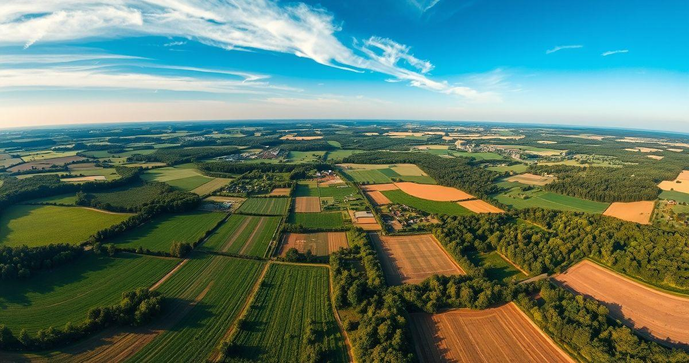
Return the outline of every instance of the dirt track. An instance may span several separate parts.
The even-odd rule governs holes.
[[[470,199],[474,199],[475,197],[458,189],[455,188],[437,185],[424,184],[420,184],[409,182],[394,183],[399,189],[412,196],[423,199],[435,201],[458,201]]]
[[[445,252],[432,235],[384,236],[373,233],[371,236],[375,246],[380,254],[384,271],[388,284],[393,285],[418,283],[433,275],[458,275],[464,273],[456,263]]]
[[[555,277],[557,281],[573,291],[598,300],[609,308],[611,316],[621,320],[628,326],[638,330],[647,337],[662,340],[670,339],[670,344],[689,346],[689,297],[681,297],[650,288],[589,261],[585,260],[570,268],[566,272]]]
[[[643,201],[639,202],[632,202],[628,203],[616,202],[611,204],[602,215],[618,218],[622,220],[643,224],[650,224],[650,220],[655,204],[653,201]]]
[[[458,204],[467,209],[473,212],[478,213],[504,213],[503,210],[488,203],[479,199],[474,200],[464,201],[458,202]]]
[[[300,213],[316,213],[321,211],[320,204],[320,197],[295,197],[295,212]]]
[[[530,321],[516,305],[511,303],[499,307],[479,311],[464,309],[454,310],[438,314],[414,313],[410,318],[416,348],[421,362],[570,362],[574,362]]]

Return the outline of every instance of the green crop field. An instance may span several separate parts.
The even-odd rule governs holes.
[[[318,188],[315,182],[298,182],[295,189],[294,196],[297,197],[319,196]]]
[[[535,189],[523,192],[520,187],[516,187],[507,192],[496,195],[495,198],[500,202],[518,209],[537,207],[556,210],[571,211],[594,213],[603,213],[607,208],[609,204],[600,202],[591,201],[583,199],[544,191],[540,189]]]
[[[214,179],[204,176],[200,175],[197,175],[189,177],[167,181],[166,183],[178,189],[186,191],[191,191],[204,185],[212,181]]]
[[[306,343],[303,337],[306,325],[310,320],[317,342],[322,344],[325,351],[324,362],[348,362],[344,341],[334,317],[329,296],[329,271],[323,267],[296,266],[273,264],[269,268],[252,304],[233,342],[241,349],[240,358],[262,361],[291,362],[302,361]]]
[[[204,184],[209,182],[214,179],[212,178],[204,176],[195,169],[193,164],[185,164],[172,167],[168,167],[151,169],[142,174],[142,179],[164,182],[174,187],[182,190],[189,191],[199,187]]]
[[[689,194],[675,191],[662,191],[660,195],[659,196],[660,199],[673,200],[674,200],[679,203],[689,203]]]
[[[321,197],[332,197],[338,202],[343,202],[345,198],[349,196],[351,197],[355,196],[359,196],[357,189],[353,187],[347,186],[327,186],[325,187],[320,187],[319,192]]]
[[[136,248],[140,247],[154,251],[169,252],[171,247],[174,242],[184,242],[192,244],[204,236],[205,233],[213,228],[225,217],[225,213],[196,211],[182,214],[169,214],[158,217],[153,220],[148,222],[143,225],[113,239],[106,241],[108,243],[113,243],[120,248]]]
[[[203,249],[259,257],[264,257],[269,244],[279,225],[281,217],[273,216],[260,216],[233,215],[215,231],[201,247]]]
[[[75,194],[62,194],[60,195],[32,200],[25,203],[26,204],[50,204],[71,206],[75,205],[77,199]]]
[[[287,213],[290,200],[290,198],[278,197],[274,198],[249,198],[242,204],[238,211],[240,213],[263,215],[283,215]]]
[[[381,166],[380,168],[368,168],[364,166],[359,169],[342,169],[343,173],[349,176],[350,179],[358,183],[369,184],[389,183],[393,181],[403,181],[420,183],[425,184],[436,184],[434,179],[425,175],[417,175],[422,172],[414,166],[411,167],[407,166],[400,167],[395,170],[395,164],[390,167]],[[404,171],[408,169],[415,175],[405,175]]]
[[[504,158],[500,154],[488,152],[477,152],[473,153],[462,151],[458,151],[450,151],[450,155],[457,157],[465,157],[474,158],[478,160],[503,160]]]
[[[354,181],[358,183],[372,184],[389,183],[392,181],[387,175],[383,174],[380,170],[376,169],[370,170],[342,170],[347,175]]]
[[[343,213],[338,211],[336,212],[304,213],[291,213],[288,220],[288,223],[300,225],[306,228],[317,229],[338,229],[342,227],[344,223]]]
[[[131,214],[117,214],[97,211],[79,207],[68,207],[45,205],[15,205],[4,210],[0,215],[0,245],[11,246],[28,245],[29,247],[47,245],[53,243],[63,243],[78,244],[87,240],[91,235],[100,230],[121,222],[131,216]]]
[[[205,254],[195,254],[192,259],[158,289],[164,296],[169,297],[163,309],[182,311],[175,324],[156,338],[135,355],[130,361],[135,362],[205,362],[224,337],[235,320],[260,275],[264,262]],[[193,301],[198,302],[189,311],[185,311]]]
[[[501,281],[508,282],[513,280],[518,281],[527,277],[524,274],[507,261],[502,258],[498,252],[492,251],[493,252],[485,253],[474,252],[468,253],[467,257],[474,263],[485,268],[488,278]]]
[[[326,160],[332,162],[337,162],[341,161],[346,157],[350,156],[357,153],[361,153],[363,151],[359,150],[337,150],[335,151],[329,151],[326,155]]]
[[[287,161],[294,163],[309,163],[316,162],[322,159],[326,152],[324,151],[308,151],[304,152],[300,151],[290,151],[287,157]]]
[[[408,194],[400,190],[393,190],[391,191],[383,191],[382,193],[393,203],[406,205],[425,212],[433,214],[462,215],[469,215],[474,213],[454,202],[444,202],[432,201],[415,197]]]
[[[99,202],[112,205],[112,206],[120,208],[135,208],[150,202],[161,195],[164,188],[151,184],[138,183],[132,186],[114,189],[107,192],[103,192],[91,193],[95,198]]]
[[[0,281],[0,321],[12,330],[16,336],[22,328],[34,334],[37,330],[50,327],[62,327],[68,322],[77,323],[85,320],[88,309],[99,306],[107,306],[119,303],[122,292],[133,290],[142,287],[150,287],[168,273],[179,261],[178,259],[154,257],[128,254],[119,254],[115,257],[99,256],[91,253],[61,267],[36,273],[29,280],[19,281]]]
[[[520,174],[526,172],[528,168],[528,165],[524,164],[514,164],[516,165],[500,166],[496,166],[488,167],[489,170],[491,170],[499,172],[511,172]]]

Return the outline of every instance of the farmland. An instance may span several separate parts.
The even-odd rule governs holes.
[[[344,223],[343,212],[322,212],[317,214],[311,213],[291,213],[288,219],[288,223],[299,225],[301,225],[306,228],[315,229],[337,229],[342,227]]]
[[[464,215],[472,214],[472,212],[458,204],[454,202],[445,202],[433,201],[419,198],[409,195],[401,190],[394,190],[381,192],[391,203],[401,204],[406,205],[425,212],[433,214]]]
[[[435,184],[435,181],[415,165],[411,164],[374,165],[365,164],[340,164],[341,170],[355,182],[365,184],[391,183],[394,180],[420,183],[427,184]]]
[[[287,213],[290,199],[281,197],[273,197],[269,198],[250,198],[243,202],[238,211],[240,213],[262,215],[283,215]]]
[[[511,302],[500,307],[477,311],[465,309],[454,310],[438,314],[417,313],[411,314],[412,333],[422,362],[456,361],[461,362],[491,362],[496,361],[525,362],[574,362],[544,334]]]
[[[146,250],[164,252],[168,252],[173,243],[177,242],[193,244],[200,240],[205,234],[205,233],[213,228],[225,217],[225,213],[196,211],[182,214],[163,215],[148,222],[142,226],[106,242],[113,243],[118,247],[123,248],[136,249],[140,247]]]
[[[321,211],[320,202],[320,197],[295,197],[294,211],[297,213],[317,213]]]
[[[643,201],[641,202],[634,202],[624,203],[620,202],[612,203],[605,211],[602,215],[618,218],[627,221],[643,224],[650,224],[650,219],[653,212],[655,202],[651,201]]]
[[[607,306],[612,317],[621,321],[626,325],[637,330],[642,335],[674,345],[689,345],[689,332],[686,328],[689,324],[689,296],[678,296],[655,289],[630,279],[590,261],[582,261],[565,272],[555,277],[558,282],[577,293],[592,297]]]
[[[170,297],[166,309],[174,314],[161,322],[169,325],[137,354],[131,358],[131,362],[166,361],[195,362],[205,361],[219,344],[236,319],[252,288],[256,284],[264,264],[258,261],[244,260],[221,256],[198,254],[159,288],[160,293]]]
[[[474,252],[468,253],[468,258],[475,264],[483,267],[486,271],[488,278],[507,282],[510,281],[518,281],[526,278],[526,275],[503,258],[497,251],[491,251],[493,252],[484,253]]]
[[[284,235],[279,254],[284,257],[288,250],[292,248],[297,249],[300,253],[304,253],[308,250],[310,250],[314,256],[326,256],[333,252],[338,250],[341,248],[347,248],[348,246],[346,233],[342,232],[322,232],[318,233],[301,234],[295,233],[288,233]]]
[[[36,246],[46,245],[52,243],[63,243],[78,244],[87,240],[91,235],[100,230],[120,222],[128,218],[131,214],[110,213],[78,207],[68,207],[45,205],[41,206],[35,205],[15,205],[3,211],[0,215],[0,244],[7,246],[17,246],[21,245]]]
[[[202,246],[202,249],[259,257],[264,257],[270,242],[278,227],[281,217],[263,216],[233,215],[215,231]]]
[[[165,188],[160,185],[139,183],[127,187],[119,188],[104,192],[90,193],[97,202],[110,205],[116,208],[131,209],[137,208],[152,201],[163,194]]]
[[[427,185],[408,182],[395,183],[395,185],[405,193],[418,198],[434,201],[458,201],[470,199],[474,199],[473,196],[460,190],[455,188],[437,185]]]
[[[43,328],[64,326],[68,322],[77,323],[85,320],[87,311],[95,306],[108,306],[119,302],[121,293],[140,287],[149,287],[161,278],[180,261],[176,259],[152,257],[126,254],[120,254],[116,257],[98,256],[90,254],[73,263],[50,271],[45,271],[20,284],[10,281],[0,281],[0,306],[0,320],[17,334],[22,328],[31,333]]]
[[[190,192],[200,195],[205,195],[209,194],[218,189],[228,184],[232,179],[219,178],[215,178],[195,188]]]
[[[515,182],[527,185],[532,185],[543,186],[553,182],[555,178],[551,176],[544,176],[527,173],[516,175],[505,179],[510,182]]]
[[[24,204],[49,204],[58,205],[71,206],[75,205],[77,199],[75,194],[65,194],[63,195],[59,195],[51,197],[36,199],[27,202]]]
[[[186,164],[173,167],[168,167],[152,169],[148,170],[142,175],[142,179],[149,181],[155,181],[164,182],[176,188],[186,191],[190,191],[200,187],[205,184],[212,181],[214,179],[202,175],[191,165]]]
[[[283,362],[302,361],[306,348],[304,333],[308,324],[312,324],[308,329],[315,333],[315,340],[323,345],[324,351],[324,360],[331,362],[344,362],[348,361],[343,338],[340,334],[328,296],[329,286],[328,269],[321,267],[295,266],[272,264],[269,269],[233,342],[238,348],[237,357],[266,361],[271,360]]]
[[[384,236],[374,233],[370,235],[381,258],[386,279],[389,285],[411,284],[418,283],[435,274],[446,275],[465,274],[439,244],[432,235]]]
[[[521,188],[517,187],[503,193],[495,196],[496,200],[517,209],[538,207],[547,209],[593,213],[602,213],[608,208],[608,203],[597,202],[569,196],[548,192],[538,189],[523,191]]]
[[[456,202],[461,206],[475,213],[503,213],[504,211],[480,199],[474,200]]]

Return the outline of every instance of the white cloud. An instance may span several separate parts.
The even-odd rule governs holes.
[[[605,57],[606,56],[612,55],[614,54],[627,53],[630,51],[626,49],[623,50],[619,50],[607,51],[601,54],[601,55]]]
[[[114,60],[146,60],[149,58],[112,54],[9,54],[5,55],[0,55],[0,64],[6,65],[39,64],[50,64],[65,63],[87,61]]]
[[[549,54],[557,52],[561,50],[570,49],[576,49],[583,48],[583,45],[566,45],[562,46],[555,46],[554,48],[546,50],[545,54]]]
[[[165,47],[172,47],[179,46],[187,44],[187,42],[185,41],[173,41],[175,42],[170,42],[163,45]]]
[[[57,42],[83,39],[148,35],[185,38],[229,50],[261,50],[291,54],[310,59],[320,64],[358,72],[368,70],[385,74],[406,82],[412,86],[447,94],[459,95],[471,99],[481,98],[485,96],[482,92],[463,86],[452,85],[445,81],[434,81],[426,75],[434,68],[432,64],[411,54],[409,47],[385,38],[372,37],[353,49],[342,44],[335,35],[340,29],[334,22],[333,16],[325,10],[300,3],[278,3],[271,0],[109,0],[37,0],[18,4],[0,5],[0,44],[22,44],[26,49],[37,42]],[[433,0],[426,3],[426,9],[438,2]]]

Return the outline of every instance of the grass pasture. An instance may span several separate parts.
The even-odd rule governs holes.
[[[34,334],[37,330],[50,327],[62,327],[68,322],[77,323],[84,320],[89,309],[98,306],[108,306],[119,302],[122,292],[152,285],[172,270],[179,260],[130,254],[119,254],[115,257],[100,256],[89,254],[71,263],[52,270],[35,273],[29,280],[19,282],[15,281],[0,281],[0,320],[17,335],[22,328]]]
[[[261,215],[283,215],[287,214],[290,198],[276,197],[269,198],[249,198],[242,204],[237,213]]]
[[[308,151],[304,152],[300,151],[290,151],[287,157],[287,161],[293,163],[312,163],[317,162],[323,159],[326,153],[325,151]]]
[[[4,210],[0,215],[0,244],[7,246],[14,246],[27,245],[31,247],[46,245],[53,243],[63,243],[78,244],[87,240],[91,235],[100,230],[121,222],[131,216],[131,214],[105,212],[79,207],[69,207],[46,205],[14,205]]]
[[[115,207],[128,209],[140,207],[145,204],[149,203],[162,194],[164,188],[159,187],[154,184],[147,184],[141,183],[135,185],[114,189],[104,192],[90,193],[98,201],[102,203],[109,204]]]
[[[201,249],[259,257],[264,257],[270,242],[279,225],[281,217],[273,216],[251,216],[234,214],[214,232],[202,246]]]
[[[323,361],[334,362],[344,362],[348,361],[345,345],[334,317],[329,296],[329,273],[326,268],[320,267],[273,264],[269,268],[264,279],[240,328],[233,341],[241,349],[240,358],[262,361],[295,362],[304,361],[305,342],[302,336],[308,322],[311,321],[311,328],[315,333],[317,342],[321,343],[325,349]]]
[[[336,162],[341,161],[345,158],[350,156],[354,154],[362,152],[361,150],[337,150],[333,151],[329,151],[326,155],[326,159],[327,161]],[[330,144],[333,141],[329,141]]]
[[[406,205],[425,212],[433,214],[462,215],[469,215],[474,213],[454,202],[444,202],[434,201],[418,198],[405,193],[401,190],[392,190],[380,192],[393,203]]]
[[[393,164],[389,165],[357,164],[340,164],[341,169],[349,178],[355,182],[363,184],[379,184],[390,183],[394,181],[414,182],[424,184],[436,184],[435,180],[426,174],[419,168],[415,165],[411,164]]]
[[[261,273],[264,262],[207,254],[195,254],[187,264],[160,286],[159,291],[168,298],[163,310],[171,312],[162,323],[171,325],[128,361],[135,362],[205,362],[224,337],[234,322]]]
[[[689,203],[689,194],[675,191],[662,191],[660,195],[659,196],[660,199],[673,200],[674,200],[679,203]]]
[[[190,191],[200,187],[214,179],[212,178],[204,176],[191,166],[185,164],[180,166],[158,168],[145,171],[142,175],[142,179],[149,181],[155,181],[164,182],[178,189],[186,191]]]
[[[600,214],[606,210],[609,204],[600,202],[591,201],[579,198],[562,195],[537,189],[523,192],[521,188],[513,188],[507,192],[499,194],[495,196],[496,200],[517,209],[537,207],[556,210],[583,212]]]
[[[343,227],[344,222],[343,213],[339,211],[334,212],[306,213],[291,213],[288,219],[288,223],[299,225],[309,229],[338,229]]]
[[[473,252],[469,253],[467,257],[475,264],[485,268],[489,279],[507,282],[514,280],[518,281],[526,278],[526,275],[516,268],[510,263],[501,257],[499,253],[495,251],[485,253]]]
[[[225,213],[194,211],[182,214],[171,214],[160,216],[149,222],[124,234],[107,241],[109,243],[115,243],[116,247],[123,248],[131,248],[135,249],[139,247],[153,251],[169,252],[171,247],[174,242],[185,242],[190,244],[194,243],[204,236],[206,232],[213,228],[225,217]]]
[[[190,191],[200,196],[207,195],[224,186],[228,184],[232,179],[220,178],[215,178]]]

